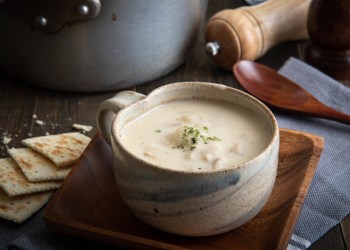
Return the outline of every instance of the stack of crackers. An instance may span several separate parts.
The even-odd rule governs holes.
[[[21,141],[27,148],[14,148],[8,149],[8,153],[11,157],[0,159],[0,218],[7,219],[17,223],[21,223],[42,207],[50,198],[70,171],[72,166],[79,158],[90,141],[90,138],[78,132],[68,133],[29,138]]]

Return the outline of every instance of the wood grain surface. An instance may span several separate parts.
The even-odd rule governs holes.
[[[13,147],[21,147],[21,139],[33,136],[43,135],[47,132],[52,134],[73,131],[70,126],[74,123],[86,124],[94,126],[94,130],[89,133],[88,136],[93,136],[96,132],[95,114],[97,109],[97,105],[102,101],[113,96],[116,92],[110,92],[89,94],[69,93],[53,91],[36,87],[22,81],[13,78],[0,72],[0,133],[1,139],[5,133],[13,139],[8,146]],[[155,88],[167,83],[182,81],[203,81],[220,83],[239,88],[238,84],[231,73],[220,68],[208,57],[204,54],[204,39],[201,35],[198,42],[185,63],[169,74],[161,78],[143,85],[138,86],[132,89],[142,93],[147,94]],[[257,61],[277,70],[291,56],[299,58],[303,58],[306,41],[301,42],[288,42],[277,46],[270,50],[261,58]],[[340,224],[336,226],[309,248],[311,249],[350,249],[350,216],[347,216]],[[243,0],[210,0],[207,13],[207,19],[217,12],[224,9],[232,9],[246,4]],[[46,125],[40,126],[35,124],[32,115],[36,114],[39,119],[44,121]],[[3,157],[7,156],[5,147],[0,142],[0,156]]]

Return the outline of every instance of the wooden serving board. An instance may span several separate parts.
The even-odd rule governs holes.
[[[271,197],[261,212],[254,218],[243,226],[224,234],[207,237],[189,237],[179,236],[160,231],[145,224],[131,214],[120,198],[113,175],[111,150],[99,134],[95,136],[79,161],[49,203],[44,214],[45,221],[50,228],[60,233],[124,247],[141,249],[231,249],[285,249],[291,236],[292,232],[322,151],[324,143],[322,138],[311,134],[283,129],[281,129],[281,138],[278,171],[275,185]]]

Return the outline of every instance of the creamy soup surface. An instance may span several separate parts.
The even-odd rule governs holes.
[[[191,99],[187,99],[169,102],[161,105],[129,123],[124,127],[119,135],[122,143],[133,154],[146,161],[157,165],[166,168],[189,171],[206,171],[231,167],[240,163],[245,162],[253,158],[263,151],[269,143],[272,135],[266,124],[262,123],[252,112],[240,106],[225,102],[211,100]]]

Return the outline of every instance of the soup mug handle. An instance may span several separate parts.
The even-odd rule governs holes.
[[[140,100],[145,98],[145,95],[132,91],[121,91],[111,98],[104,101],[99,105],[96,118],[97,122],[98,128],[104,139],[111,145],[111,130],[112,122],[117,113],[124,107],[136,102]]]

